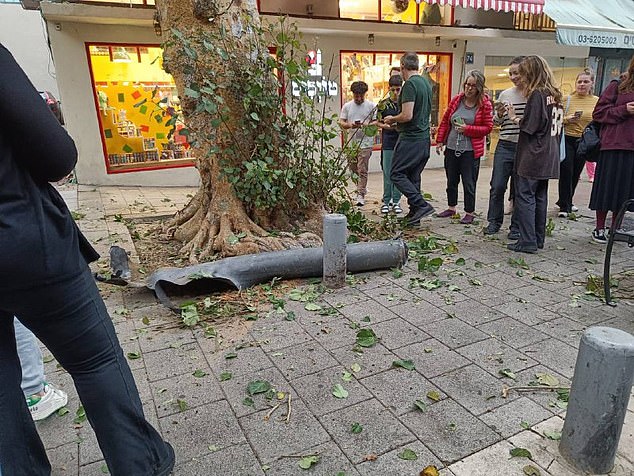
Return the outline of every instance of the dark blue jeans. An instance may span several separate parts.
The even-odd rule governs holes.
[[[464,200],[464,209],[466,213],[473,213],[475,209],[476,189],[477,179],[479,174],[480,160],[474,160],[474,151],[464,151],[458,157],[455,150],[446,148],[445,152],[444,167],[446,172],[447,182],[447,189],[446,189],[448,204],[451,207],[455,207],[458,202],[458,186],[462,177]]]
[[[0,429],[0,466],[4,475],[50,475],[50,465],[26,404],[20,385],[21,373],[13,329],[13,315],[19,316],[21,322],[43,342],[73,379],[88,419],[95,432],[111,474],[119,476],[152,476],[169,458],[169,450],[159,434],[145,419],[136,385],[117,338],[114,327],[88,268],[84,273],[71,279],[61,277],[58,283],[22,291],[0,292]]]
[[[513,218],[519,228],[520,238],[518,244],[524,247],[536,249],[544,244],[546,227],[548,190],[548,180],[537,180],[516,176],[515,181],[515,193]]]
[[[580,176],[585,165],[585,158],[577,155],[576,151],[579,138],[565,135],[566,157],[560,164],[560,175],[558,185],[559,197],[557,203],[561,211],[569,213],[572,211],[573,200],[574,194],[580,178]]]
[[[500,140],[497,145],[494,156],[493,168],[490,186],[490,194],[487,217],[488,222],[499,228],[502,226],[504,218],[504,209],[505,195],[509,180],[513,175],[513,170],[517,145],[516,143],[504,140]]]
[[[421,192],[421,175],[424,168],[429,159],[430,153],[430,143],[429,139],[425,139],[418,141],[402,141],[399,139],[396,145],[392,159],[392,165],[390,175],[390,179],[399,191],[406,196],[410,210],[430,206],[424,199]]]

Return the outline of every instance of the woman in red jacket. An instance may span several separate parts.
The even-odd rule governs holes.
[[[473,223],[474,217],[476,184],[479,171],[480,159],[484,154],[486,136],[491,132],[493,126],[492,109],[491,101],[484,91],[485,85],[485,78],[483,74],[475,69],[467,73],[464,85],[464,92],[459,94],[452,99],[440,123],[437,135],[437,150],[440,154],[445,148],[445,158],[444,163],[447,179],[447,189],[448,209],[438,214],[437,217],[451,217],[455,215],[458,198],[458,186],[462,178],[463,186],[465,215],[459,222],[467,225]]]

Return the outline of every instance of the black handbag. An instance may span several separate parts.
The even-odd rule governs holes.
[[[580,139],[577,145],[577,156],[583,158],[588,162],[596,162],[599,156],[601,143],[600,142],[600,123],[592,121],[584,130]]]

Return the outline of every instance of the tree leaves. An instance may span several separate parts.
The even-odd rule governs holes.
[[[412,461],[412,460],[416,460],[418,459],[418,455],[412,450],[408,448],[406,448],[401,452],[397,454],[400,459]]]
[[[309,456],[302,457],[299,462],[300,469],[301,468],[306,470],[311,468],[314,464],[318,463],[320,459],[319,456],[315,455],[307,455]]]
[[[507,377],[513,380],[516,380],[516,375],[514,372],[507,368],[503,369],[500,369],[498,373],[503,376]]]
[[[349,393],[341,384],[335,384],[333,388],[332,389],[332,395],[340,399],[344,399],[348,397]]]
[[[429,399],[435,402],[437,402],[441,400],[441,396],[440,396],[439,392],[435,391],[428,391],[426,395]]]
[[[543,431],[544,436],[551,440],[557,441],[561,440],[562,435],[562,431],[550,430],[547,429]]]
[[[555,377],[550,374],[546,373],[538,373],[534,375],[536,379],[538,384],[541,385],[549,386],[554,387],[559,385],[559,380]]]
[[[373,346],[377,344],[378,339],[376,335],[373,330],[369,328],[365,328],[358,331],[356,335],[356,342],[359,346],[368,348]]]
[[[220,381],[226,381],[231,379],[232,377],[232,373],[228,371],[223,371],[220,375]]]
[[[415,370],[415,365],[412,360],[394,360],[392,364],[393,367],[400,367],[410,371]]]
[[[198,323],[200,319],[196,305],[193,303],[181,307],[181,317],[182,321],[185,326],[191,327]]]
[[[525,475],[530,476],[541,476],[541,474],[540,470],[536,467],[532,465],[527,465],[523,467],[523,471]]]
[[[426,412],[428,409],[429,405],[421,400],[415,400],[414,402],[414,406],[420,410],[422,412]]]
[[[192,375],[197,378],[201,378],[207,375],[207,374],[204,370],[200,369],[196,369],[193,373]]]
[[[361,424],[357,422],[356,422],[351,425],[351,432],[354,434],[358,434],[362,432],[363,428]]]
[[[511,457],[525,457],[531,459],[532,459],[532,455],[530,451],[524,448],[517,447],[510,449],[510,453]]]
[[[249,383],[247,387],[247,393],[251,396],[258,394],[267,392],[271,389],[271,385],[268,381],[262,380],[256,380]]]

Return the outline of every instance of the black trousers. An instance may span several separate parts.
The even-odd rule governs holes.
[[[572,211],[573,199],[575,191],[585,164],[585,159],[577,155],[576,151],[579,138],[565,135],[566,157],[560,164],[559,193],[559,198],[557,204],[561,211],[570,213]]]
[[[513,175],[513,171],[515,160],[515,154],[517,147],[517,143],[505,140],[500,140],[497,145],[494,156],[493,170],[490,185],[490,193],[487,217],[488,223],[495,225],[498,229],[502,226],[504,218],[504,204],[507,187],[510,177],[512,181],[510,185],[512,193],[514,184]]]
[[[460,155],[456,155],[456,151],[448,148],[445,151],[444,165],[447,179],[447,198],[449,207],[455,207],[458,202],[458,186],[462,178],[464,198],[464,210],[468,213],[473,213],[475,209],[476,183],[479,174],[480,160],[475,160],[473,151],[464,151]]]
[[[520,237],[518,242],[521,246],[534,249],[544,244],[545,236],[547,214],[548,186],[548,180],[537,180],[516,176],[515,179],[515,191],[513,221],[519,228]]]
[[[390,177],[391,181],[402,194],[406,196],[410,210],[430,206],[424,199],[421,192],[421,175],[423,170],[429,159],[430,153],[430,143],[429,139],[425,139],[418,141],[402,141],[399,139],[395,147],[392,162]]]

